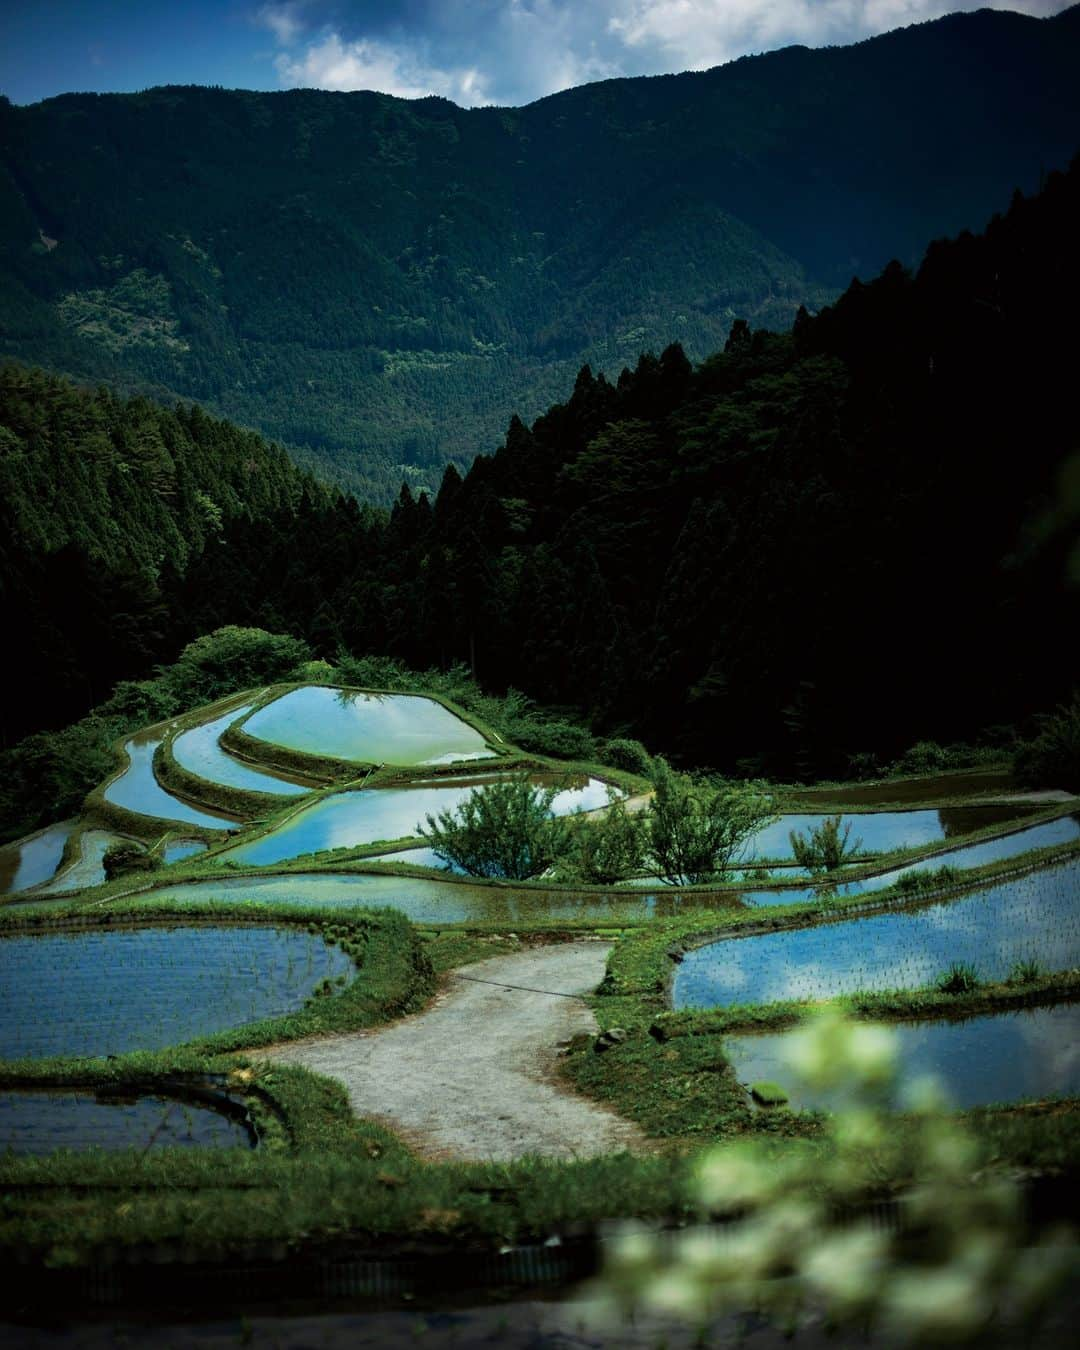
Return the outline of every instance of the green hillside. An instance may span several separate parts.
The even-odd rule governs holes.
[[[285,442],[300,459],[372,500],[388,502],[402,479],[433,487],[448,460],[464,467],[493,442],[514,411],[530,421],[560,394],[584,360],[614,375],[643,351],[679,340],[693,360],[720,346],[735,315],[757,326],[787,327],[801,302],[814,310],[859,274],[870,277],[893,256],[914,264],[928,238],[979,225],[1013,188],[1036,189],[1044,171],[1066,163],[1080,141],[1080,10],[1048,21],[983,10],[900,31],[848,48],[783,50],[698,74],[610,81],[568,91],[521,109],[461,109],[443,100],[297,91],[275,95],[178,86],[132,95],[68,95],[26,108],[0,105],[0,353],[168,400],[180,395]]]

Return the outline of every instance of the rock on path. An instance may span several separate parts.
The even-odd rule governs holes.
[[[357,1116],[381,1121],[426,1157],[506,1161],[530,1154],[562,1158],[585,1157],[642,1146],[645,1139],[637,1127],[555,1082],[556,1043],[577,1033],[597,1030],[593,1012],[581,999],[556,995],[590,993],[602,980],[610,944],[593,940],[541,946],[477,963],[452,974],[431,1007],[388,1027],[279,1046],[268,1053],[276,1061],[299,1064],[343,1082]]]

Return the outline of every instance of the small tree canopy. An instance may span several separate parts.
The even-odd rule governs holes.
[[[443,861],[452,863],[474,876],[522,880],[542,874],[566,849],[569,823],[554,816],[551,809],[558,788],[541,788],[532,783],[527,774],[520,774],[477,788],[454,810],[426,816],[426,825],[417,825],[417,832]]]
[[[723,878],[746,841],[773,817],[768,797],[751,787],[742,785],[709,786],[696,784],[687,776],[675,773],[661,756],[654,761],[655,793],[649,817],[650,844],[655,862],[663,880],[676,885],[705,883]]]

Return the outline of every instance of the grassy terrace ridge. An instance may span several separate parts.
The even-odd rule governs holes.
[[[307,854],[260,868],[225,862],[231,877],[315,872],[326,873],[388,875],[444,881],[450,884],[581,895],[615,894],[624,897],[649,894],[650,887],[640,885],[556,882],[537,877],[519,880],[470,876],[407,861],[397,862],[379,855],[406,851],[424,842],[417,835]],[[883,854],[863,865],[846,868],[835,880],[841,884],[870,878],[897,867],[921,862],[953,849],[1004,837],[1073,813],[1075,805],[1055,805],[1018,823],[1010,822],[986,827],[943,845],[939,843]],[[784,908],[793,913],[827,904],[830,908],[855,903],[866,903],[867,896],[832,897],[826,893],[834,881],[806,876],[789,880],[774,878],[758,882],[749,872],[743,881],[670,887],[658,881],[651,889],[666,896],[687,898],[729,896],[734,903],[747,888],[783,891],[817,886],[821,897]],[[626,782],[632,775],[595,765],[568,764],[560,770],[569,776],[596,775],[632,791]],[[265,836],[312,803],[308,797],[263,822],[263,829],[244,837],[244,843]],[[958,871],[963,886],[969,877],[982,880],[1017,860],[1013,858]],[[1052,857],[1072,846],[1067,843],[1017,855],[1023,859]],[[199,861],[211,866],[221,853],[234,845],[234,840],[213,847]],[[876,894],[895,895],[897,886]],[[155,884],[170,884],[165,877]],[[755,915],[766,907],[755,907]]]
[[[515,928],[530,931],[629,930],[669,928],[673,923],[681,933],[689,923],[691,931],[714,931],[722,925],[743,925],[762,930],[866,912],[896,904],[936,900],[1023,874],[1075,856],[1080,849],[1076,842],[1052,846],[959,872],[945,881],[928,872],[913,890],[896,886],[866,895],[839,897],[822,894],[790,905],[744,907],[738,903],[738,895],[749,883],[691,887],[656,887],[665,898],[688,901],[686,920],[618,918],[608,923],[598,920],[517,921]],[[11,907],[22,910],[37,903],[54,909],[58,904],[108,906],[125,899],[152,900],[154,890],[190,883],[205,883],[307,875],[381,875],[436,882],[451,886],[579,896],[584,899],[616,894],[627,897],[649,892],[625,887],[470,877],[410,863],[372,862],[365,855],[387,849],[384,844],[296,857],[273,865],[251,867],[219,861],[214,850],[172,863],[165,871],[152,874],[126,875],[57,899],[32,891],[0,896],[0,912]],[[700,910],[694,920],[691,907],[695,897],[715,900],[731,896],[731,911]],[[186,839],[200,836],[198,829],[167,822],[168,834]],[[501,926],[493,923],[446,924],[466,930],[491,931]],[[1058,806],[1040,814],[1036,822],[1070,813],[1072,808]],[[875,875],[881,866],[860,870],[859,875]],[[771,882],[768,887],[782,895],[785,886]],[[991,838],[1015,831],[996,828]],[[610,777],[629,777],[619,771],[610,771]],[[408,848],[408,842],[395,841],[396,848]],[[670,933],[666,945],[676,938]]]
[[[243,789],[204,778],[181,765],[173,755],[173,744],[178,736],[214,720],[234,707],[239,708],[261,697],[264,691],[257,689],[241,692],[160,724],[164,733],[153,757],[153,772],[160,785],[173,795],[194,806],[223,811],[245,821],[263,816],[269,811],[281,809],[296,801],[297,794],[283,794]],[[325,785],[310,779],[310,792],[315,792]]]
[[[894,1023],[912,1021],[963,1020],[983,1015],[1080,1001],[1080,968],[1041,974],[1029,980],[1009,979],[979,984],[968,993],[944,993],[936,984],[913,989],[843,994],[830,999],[810,1001],[793,1000],[702,1009],[661,1012],[649,1026],[649,1033],[663,1043],[681,1036],[726,1035],[783,1030],[795,1027],[824,1008],[836,1009],[855,1019]]]
[[[609,957],[607,974],[593,1003],[601,1026],[646,1026],[666,1007],[667,990],[674,971],[673,955],[722,939],[743,939],[766,933],[836,923],[882,912],[913,911],[985,888],[989,884],[1018,878],[1080,856],[1080,843],[1076,842],[1028,854],[950,877],[946,885],[935,885],[934,873],[926,874],[927,884],[913,891],[895,886],[878,892],[784,906],[763,906],[722,911],[696,911],[674,919],[654,919],[646,925],[625,925],[626,932]]]
[[[407,690],[300,681],[275,685],[266,690],[239,724],[229,726],[219,740],[223,748],[255,766],[275,769],[333,783],[340,783],[345,776],[354,780],[362,771],[376,769],[402,773],[424,772],[428,776],[459,774],[464,770],[514,766],[521,752],[474,713],[466,710],[442,693],[425,689]],[[380,697],[400,696],[424,698],[436,703],[478,733],[493,753],[491,758],[477,761],[463,760],[441,765],[398,765],[359,760],[347,760],[297,750],[249,735],[243,727],[261,709],[294,691],[307,687],[331,689],[342,693]]]

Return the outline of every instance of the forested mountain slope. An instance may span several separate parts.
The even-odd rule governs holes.
[[[1061,464],[1080,448],[1075,415],[1075,346],[1057,320],[1080,310],[1080,164],[1079,160],[1035,198],[1020,198],[983,233],[934,244],[914,276],[897,263],[784,336],[736,325],[725,350],[694,369],[679,347],[643,359],[614,385],[584,369],[570,397],[527,428],[516,418],[496,453],[478,458],[463,482],[451,466],[433,505],[404,491],[387,525],[373,515],[358,528],[336,508],[290,514],[272,534],[244,521],[202,554],[172,601],[190,636],[228,621],[290,626],[322,648],[390,653],[415,665],[471,662],[482,682],[585,708],[607,729],[624,728],[693,762],[728,766],[747,759],[773,772],[841,772],[848,753],[892,754],[925,735],[947,741],[1043,709],[1067,694],[1076,672],[1062,657],[1080,624],[1080,588],[1067,586],[1070,537],[1040,523],[1053,517]]]
[[[118,678],[145,674],[154,661],[174,656],[176,617],[166,599],[207,545],[246,522],[263,530],[298,509],[327,508],[335,496],[295,467],[283,451],[255,435],[206,416],[197,406],[166,411],[143,399],[123,400],[106,390],[82,390],[54,377],[10,365],[0,368],[0,620],[11,656],[6,664],[0,745],[35,727],[61,725],[104,697]]]
[[[813,309],[858,275],[870,277],[893,256],[913,265],[928,238],[980,224],[1015,186],[1033,191],[1043,171],[1066,163],[1080,141],[1080,8],[1043,21],[992,10],[950,17],[842,49],[793,48],[697,74],[611,81],[568,91],[521,109],[460,109],[443,100],[310,92],[263,94],[184,87],[127,95],[69,95],[27,108],[0,105],[0,353],[161,397],[185,396],[279,439],[370,499],[389,501],[403,477],[433,485],[448,459],[466,466],[517,410],[529,421],[566,388],[584,359],[614,374],[644,349],[679,340],[693,360],[718,347],[735,316],[783,329],[803,301]]]

